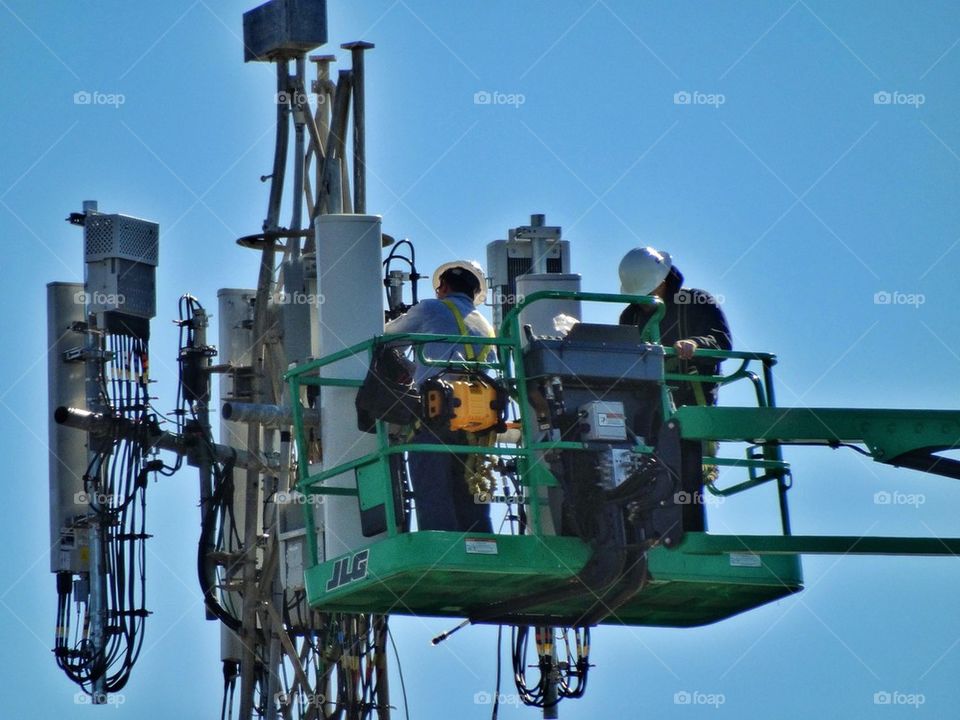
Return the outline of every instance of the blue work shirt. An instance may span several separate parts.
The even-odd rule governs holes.
[[[450,308],[440,299],[431,298],[422,300],[403,315],[387,323],[384,330],[384,334],[417,333],[455,335],[461,334],[456,318]],[[480,337],[493,337],[494,331],[490,323],[477,309],[471,298],[461,293],[450,293],[445,299],[453,302],[460,312],[469,335]],[[433,360],[466,360],[463,344],[439,343],[424,344],[424,357]],[[442,368],[427,366],[417,363],[414,380],[419,384],[428,377],[442,371]],[[483,345],[478,343],[474,345],[475,359],[481,359]]]

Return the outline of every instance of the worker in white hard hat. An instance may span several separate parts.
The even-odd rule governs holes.
[[[629,250],[620,263],[621,294],[656,296],[665,303],[665,314],[660,323],[661,344],[676,350],[676,357],[667,359],[665,370],[671,373],[710,375],[719,375],[721,361],[711,358],[697,358],[697,350],[730,350],[732,346],[727,321],[716,299],[704,290],[683,287],[683,276],[667,253],[648,246]],[[683,471],[681,480],[686,496],[694,501],[684,507],[684,527],[688,530],[704,530],[702,501],[703,473],[701,463],[703,448],[699,441],[684,441],[681,448]],[[698,382],[671,383],[671,393],[675,406],[690,405],[717,405],[717,384]],[[629,305],[620,316],[620,325],[644,325],[654,311],[653,306],[635,303]]]
[[[660,323],[661,343],[666,347],[673,346],[679,361],[668,372],[693,373],[715,375],[719,372],[720,362],[714,359],[696,358],[696,349],[730,350],[732,346],[727,321],[716,299],[704,290],[682,287],[684,278],[668,253],[649,247],[631,249],[620,262],[621,294],[648,295],[660,298],[665,303],[665,314]],[[704,383],[682,383],[672,392],[676,406],[696,404],[716,405],[717,390],[715,385]],[[620,324],[643,325],[654,311],[649,305],[631,304],[621,313]],[[704,399],[698,400],[699,390],[703,391]]]
[[[442,264],[432,275],[436,298],[422,300],[403,315],[386,324],[386,334],[419,333],[492,337],[496,334],[490,323],[476,308],[483,303],[486,292],[486,279],[482,268],[476,261],[458,260]],[[410,453],[408,459],[420,530],[436,530],[492,532],[488,503],[479,503],[468,490],[465,478],[465,456],[440,452]],[[464,345],[438,342],[424,344],[424,357],[433,360],[485,360],[492,348],[481,343]],[[409,442],[416,443],[466,445],[466,434],[428,426],[424,424]],[[417,363],[414,377],[417,383],[445,369]]]
[[[477,261],[460,260],[442,264],[433,274],[433,285],[437,299],[426,299],[411,308],[403,315],[386,324],[385,334],[424,333],[454,335],[474,335],[480,337],[493,337],[494,331],[488,320],[477,310],[477,306],[482,304],[486,295],[486,282],[483,270]],[[454,345],[447,343],[428,343],[423,353],[428,359],[461,360],[466,359],[466,348],[462,345]],[[418,363],[415,376],[417,383],[437,372],[437,368]],[[474,346],[473,353],[481,350],[482,346]],[[461,321],[465,328],[464,332],[459,331]]]

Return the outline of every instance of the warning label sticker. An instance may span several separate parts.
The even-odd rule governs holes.
[[[465,541],[465,549],[468,554],[479,554],[494,555],[498,554],[498,550],[496,540],[490,539],[467,538]]]

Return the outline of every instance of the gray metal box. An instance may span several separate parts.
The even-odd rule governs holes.
[[[86,216],[84,224],[84,258],[86,263],[115,258],[119,258],[153,266],[158,264],[159,225],[153,222],[120,214],[109,214],[91,213]]]
[[[514,238],[509,240],[495,240],[487,244],[487,268],[488,284],[491,290],[488,294],[488,303],[492,305],[494,326],[499,327],[507,313],[517,304],[517,277],[530,273],[533,265],[533,246],[531,240]],[[570,274],[570,249],[568,241],[560,240],[548,246],[546,253],[545,263],[547,274]]]
[[[582,439],[586,441],[626,441],[626,417],[623,403],[614,401],[592,401],[582,405],[579,409],[583,431]]]
[[[664,370],[664,352],[662,346],[640,342],[638,328],[630,326],[613,326],[578,323],[565,339],[538,339],[531,342],[524,354],[524,367],[528,378],[551,376],[576,379],[586,384],[591,380],[612,381],[616,384],[641,381],[662,382]]]
[[[156,313],[156,297],[155,274],[158,261],[159,225],[153,222],[120,214],[88,213],[84,223],[84,253],[86,265],[85,300],[87,311],[92,313],[115,312],[143,319],[153,318]]]
[[[531,272],[533,251],[531,241],[520,239],[512,240],[495,240],[487,244],[487,265],[488,281],[491,286],[511,288],[510,293],[515,287],[515,279],[519,275]],[[570,273],[570,250],[568,241],[561,240],[549,246],[546,255],[546,268],[548,273]]]
[[[279,58],[290,57],[306,53],[327,42],[327,27],[326,0],[272,0],[243,14],[244,42],[244,61],[272,61]]]
[[[87,264],[86,293],[86,306],[90,313],[117,312],[140,318],[151,319],[156,313],[155,267],[149,265],[122,259],[112,259]]]

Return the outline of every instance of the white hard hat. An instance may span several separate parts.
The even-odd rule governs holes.
[[[621,282],[621,293],[633,295],[647,295],[659,286],[666,278],[672,268],[672,260],[668,253],[659,251],[651,247],[643,247],[630,250],[622,259],[619,266],[619,274]]]
[[[481,265],[476,260],[457,260],[442,264],[434,272],[432,279],[434,289],[438,288],[440,284],[440,279],[443,274],[449,270],[459,269],[468,273],[476,279],[479,285],[479,289],[475,293],[473,300],[476,305],[480,305],[484,302],[486,294],[486,280],[484,272]]]

